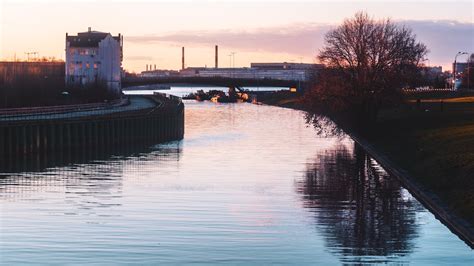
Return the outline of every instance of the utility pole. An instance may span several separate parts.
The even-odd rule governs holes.
[[[235,54],[237,53],[233,52],[231,53],[232,55],[232,68],[235,68]]]

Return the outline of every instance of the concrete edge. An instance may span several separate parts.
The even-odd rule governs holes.
[[[384,154],[376,149],[366,140],[354,134],[349,134],[350,137],[358,144],[374,159],[390,174],[398,179],[407,190],[420,202],[435,215],[435,217],[445,225],[472,249],[474,249],[474,227],[465,220],[453,214],[444,202],[439,197],[416,182],[414,178],[406,171],[397,166]]]

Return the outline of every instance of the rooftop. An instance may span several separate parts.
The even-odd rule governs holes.
[[[66,33],[66,39],[69,43],[70,47],[98,47],[99,43],[111,33],[92,31],[90,27],[87,32],[81,32],[76,35],[78,36],[68,35]],[[120,42],[121,37],[120,34],[117,36],[112,36],[114,39]]]

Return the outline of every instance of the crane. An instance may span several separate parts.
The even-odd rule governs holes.
[[[25,53],[27,56],[27,61],[30,61],[30,55],[34,55],[36,58],[38,54],[38,52],[34,52],[36,51],[32,52],[25,52]]]

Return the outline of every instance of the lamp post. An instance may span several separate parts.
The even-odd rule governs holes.
[[[471,55],[468,59],[467,72],[467,82],[468,90],[470,90],[470,70],[472,62],[472,53]]]
[[[457,72],[456,74],[457,61],[456,63],[457,59],[457,58],[459,55],[468,54],[467,52],[458,52],[455,57],[453,68],[453,83],[452,87],[454,91],[455,90],[456,76]]]

